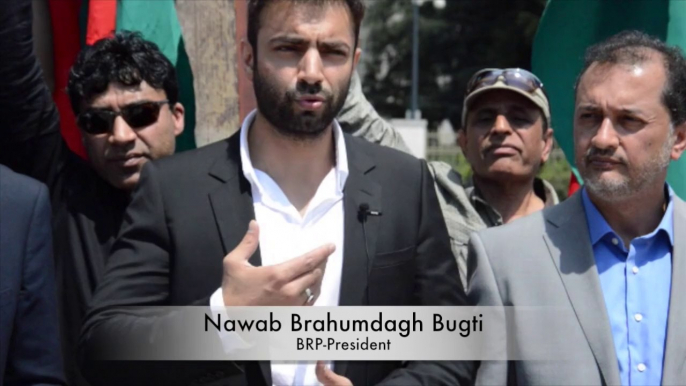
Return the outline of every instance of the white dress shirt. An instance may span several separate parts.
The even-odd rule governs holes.
[[[325,176],[303,215],[293,206],[276,182],[267,174],[253,167],[249,153],[248,132],[257,114],[256,109],[245,118],[240,133],[240,153],[242,165],[242,172],[251,185],[255,216],[260,229],[259,238],[262,266],[267,266],[282,263],[327,243],[334,243],[336,248],[333,254],[329,256],[324,273],[320,295],[313,306],[338,306],[343,258],[344,224],[343,190],[349,172],[346,148],[341,128],[337,122],[333,121],[333,131],[335,143],[336,161],[335,167]],[[305,363],[291,364],[272,362],[271,368],[273,385],[282,386],[318,385],[315,370],[315,363]],[[211,297],[210,304],[213,308],[223,306],[222,292],[220,287]],[[230,347],[225,346],[235,344],[235,340],[221,337],[227,351]]]

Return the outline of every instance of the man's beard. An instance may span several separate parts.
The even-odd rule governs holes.
[[[350,80],[340,89],[340,93],[336,95],[329,91],[323,89],[320,82],[313,85],[302,81],[298,82],[295,90],[291,89],[287,90],[285,94],[273,83],[267,78],[261,76],[256,70],[254,78],[254,90],[258,107],[260,112],[280,134],[298,141],[310,141],[319,138],[331,124],[342,108],[347,96]],[[299,98],[304,96],[318,96],[323,98],[323,110],[319,113],[312,111],[304,111],[296,114],[295,107]]]
[[[631,197],[652,187],[668,167],[671,160],[671,152],[675,137],[672,136],[664,143],[658,156],[652,159],[646,163],[638,166],[639,168],[634,176],[622,175],[620,179],[612,179],[602,178],[587,166],[590,162],[589,157],[595,155],[613,156],[596,148],[591,148],[582,159],[582,161],[579,165],[579,171],[583,178],[585,187],[596,196],[606,201],[619,201]],[[622,158],[621,162],[628,167],[626,160]]]

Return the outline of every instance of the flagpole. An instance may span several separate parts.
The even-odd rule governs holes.
[[[418,0],[412,0],[413,14],[413,37],[412,60],[412,75],[411,98],[411,119],[418,119],[418,89],[419,67],[419,7],[420,5]]]

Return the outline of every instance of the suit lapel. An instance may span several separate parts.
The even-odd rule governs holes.
[[[548,222],[553,225],[544,237],[552,258],[557,268],[573,308],[595,358],[606,384],[620,384],[620,378],[611,328],[588,231],[588,227],[581,194],[577,193],[550,211],[547,217]]]
[[[365,305],[369,302],[366,297],[368,282],[368,278],[376,251],[376,245],[380,216],[367,216],[364,224],[358,210],[361,204],[367,204],[372,211],[382,211],[380,199],[381,187],[368,174],[375,166],[371,158],[358,147],[350,143],[350,138],[345,135],[349,166],[349,173],[344,190],[344,235],[343,262],[339,300],[339,306],[354,306]],[[335,370],[338,374],[345,375],[348,362],[335,362]]]
[[[209,175],[222,183],[208,194],[217,227],[223,246],[226,255],[239,244],[247,231],[249,222],[255,218],[251,187],[243,175],[240,157],[240,130],[228,140],[227,156],[218,158],[210,168]],[[259,361],[258,365],[267,386],[272,384],[270,361]],[[253,266],[261,266],[261,256],[259,247],[249,261]],[[254,366],[249,363],[245,366]]]
[[[674,195],[674,246],[672,256],[672,276],[668,323],[663,372],[663,385],[673,385],[682,384],[686,378],[686,347],[684,343],[686,336],[686,301],[684,297],[686,293],[686,242],[686,204]]]
[[[229,141],[227,158],[221,157],[217,159],[211,167],[209,172],[210,176],[219,180],[222,184],[209,193],[209,197],[216,223],[224,249],[226,255],[239,244],[248,228],[249,222],[255,218],[251,188],[249,183],[244,177],[242,173],[239,151],[239,131]],[[250,263],[256,266],[261,266],[261,260],[259,248],[250,260]]]
[[[344,190],[344,236],[343,261],[339,305],[343,306],[364,305],[367,301],[365,296],[369,271],[375,253],[380,216],[367,216],[363,227],[363,219],[360,215],[359,206],[366,203],[371,211],[381,211],[380,194],[381,187],[367,174],[375,166],[370,158],[355,147],[348,145],[349,173]]]

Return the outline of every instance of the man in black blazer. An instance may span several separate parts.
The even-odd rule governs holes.
[[[28,177],[15,173],[7,167],[0,165],[0,385],[65,385],[63,374],[58,325],[50,223],[51,212],[47,188],[42,184]]]
[[[103,280],[97,292],[82,333],[82,354],[88,358],[100,351],[102,342],[127,336],[141,336],[140,344],[149,348],[175,337],[161,333],[171,317],[145,318],[123,310],[128,306],[183,305],[309,305],[342,306],[465,305],[465,297],[429,172],[425,161],[345,135],[334,118],[340,110],[361,51],[356,45],[364,8],[361,0],[318,2],[250,0],[247,42],[242,42],[241,53],[247,71],[253,82],[259,108],[247,117],[239,133],[222,142],[145,165]],[[112,378],[128,372],[92,370],[91,382],[178,384],[304,384],[471,384],[472,364],[456,362],[397,362],[335,362],[332,370],[324,366],[259,363],[179,364],[167,367],[159,363],[127,378]]]

